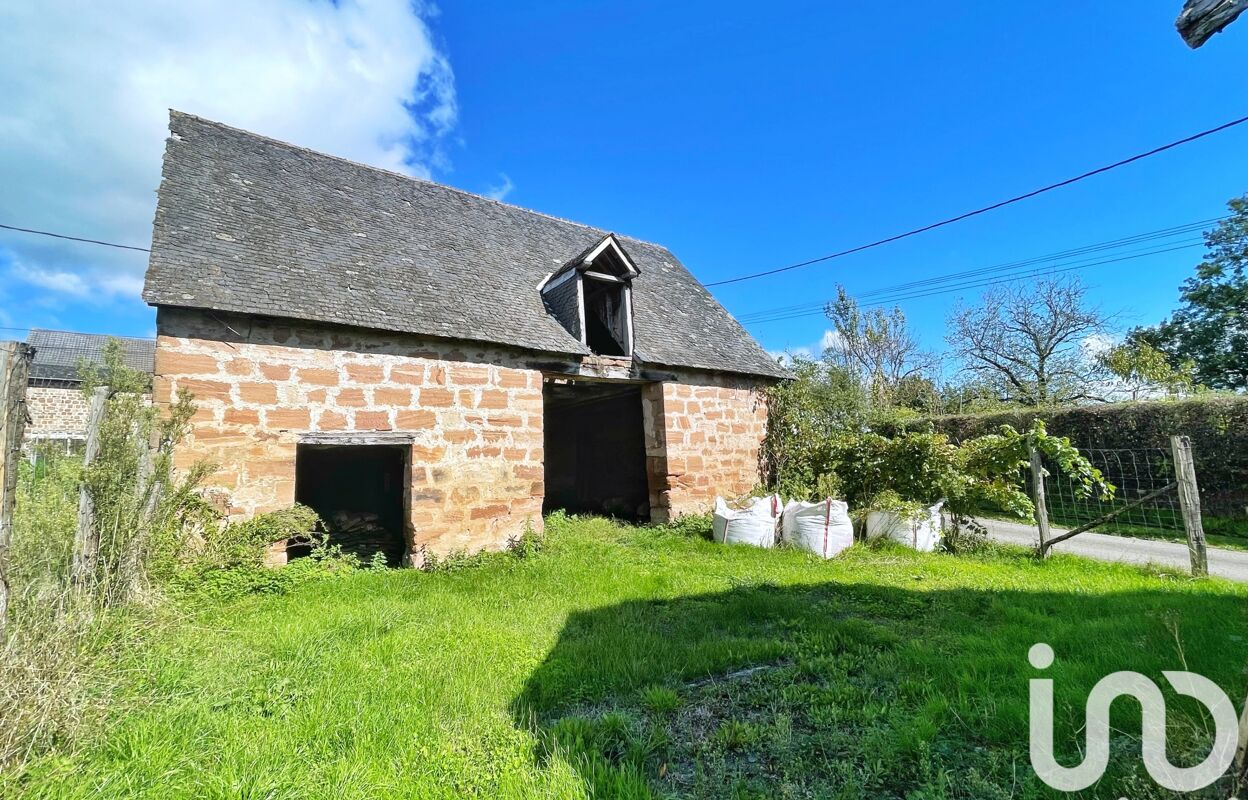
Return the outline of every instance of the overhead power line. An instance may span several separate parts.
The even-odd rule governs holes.
[[[1040,265],[1055,267],[1066,266],[1060,262],[1066,259],[1119,250],[1129,246],[1175,238],[1201,231],[1227,217],[1216,217],[1073,248],[1041,256],[957,272],[939,274],[932,277],[855,293],[856,300],[865,300],[913,289],[936,286],[983,275],[1003,273]],[[738,318],[744,323],[795,312],[810,311],[820,313],[832,299],[743,313]],[[1195,243],[1201,240],[1184,240]],[[1026,274],[1021,271],[1016,277]]]
[[[1000,276],[986,280],[942,287],[932,290],[903,293],[877,301],[865,307],[870,308],[887,306],[900,302],[956,292],[964,289],[985,287],[1009,283],[1026,277],[1040,277],[1053,274],[1058,274],[1167,253],[1204,246],[1202,241],[1188,243],[1110,259],[1066,266],[1060,268],[1042,267],[1023,273]],[[800,311],[747,321],[742,324],[751,326],[788,319],[824,314],[823,309],[818,310]]]
[[[65,240],[93,244],[121,249],[145,252],[150,252],[149,248],[135,246],[67,235],[45,231],[14,226],[0,223],[0,228],[25,233],[45,236]]]
[[[966,213],[869,243],[816,258],[764,271],[707,283],[707,287],[726,285],[782,273],[857,253],[907,238],[974,217],[1075,183],[1118,168],[1248,122],[1248,115],[1223,124],[1081,174]]]

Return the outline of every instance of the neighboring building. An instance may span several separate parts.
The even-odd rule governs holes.
[[[172,112],[144,298],[158,309],[154,396],[160,403],[189,388],[199,404],[192,434],[176,455],[181,467],[205,457],[220,465],[212,481],[223,509],[238,518],[304,501],[341,530],[367,528],[418,564],[426,553],[501,547],[556,508],[657,520],[710,509],[714,496],[743,494],[759,482],[759,450],[767,422],[763,388],[786,375],[667,249],[424,181],[335,158],[181,113]]]
[[[123,359],[127,366],[150,375],[153,371],[155,340],[33,329],[26,340],[34,350],[26,398],[30,421],[26,428],[27,441],[56,440],[71,444],[86,438],[88,405],[81,389],[81,365],[101,365],[105,345],[112,339],[119,340],[123,349]]]

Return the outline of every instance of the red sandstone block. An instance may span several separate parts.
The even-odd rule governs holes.
[[[451,429],[442,431],[442,437],[449,443],[460,444],[475,440],[477,437],[477,432],[470,429]]]
[[[239,357],[234,357],[224,362],[225,370],[230,375],[244,376],[251,375],[255,365],[250,360]]]
[[[405,364],[401,365],[396,365],[391,368],[390,377],[391,382],[399,384],[420,386],[424,381],[426,373],[425,367],[419,365],[412,365]]]
[[[229,399],[230,389],[230,384],[217,381],[197,379],[178,379],[178,388],[189,390],[197,400],[222,399]]]
[[[296,409],[266,409],[265,414],[265,423],[269,428],[290,429],[305,429],[310,427],[310,415],[308,409],[304,408]]]
[[[523,420],[520,416],[504,415],[490,416],[489,421],[491,425],[505,427],[520,427],[524,425]]]
[[[502,388],[527,388],[529,379],[528,375],[525,371],[502,368],[499,371],[498,385]]]
[[[382,366],[378,364],[356,364],[350,363],[345,366],[348,379],[358,383],[366,383],[373,384],[381,382],[384,376],[384,370]]]
[[[328,397],[328,390],[323,388],[313,389],[306,392],[306,401],[309,403],[323,403],[327,401]]]
[[[412,445],[411,458],[413,463],[435,463],[441,460],[445,453],[445,448],[434,446]]]
[[[290,379],[292,372],[292,368],[288,365],[260,363],[259,367],[261,374],[267,379],[277,381],[286,380]]]
[[[239,398],[243,402],[262,404],[272,404],[277,402],[276,386],[270,383],[244,382],[238,384]]]
[[[379,387],[373,390],[374,404],[381,406],[397,406],[401,407],[410,405],[412,400],[412,393],[410,389],[404,389],[389,387]]]
[[[445,367],[440,365],[433,365],[427,370],[426,379],[427,385],[438,386],[442,386],[446,385],[447,379],[447,371]]]
[[[367,403],[363,389],[357,388],[344,388],[339,390],[335,397],[335,402],[338,406],[349,407],[365,407]]]
[[[501,455],[501,449],[497,447],[475,447],[467,449],[467,457],[472,458],[495,458]]]
[[[417,403],[422,406],[433,407],[449,407],[453,405],[454,401],[454,395],[449,390],[438,388],[422,388],[418,393]]]
[[[395,424],[396,428],[403,430],[422,429],[432,427],[436,424],[436,416],[433,412],[423,409],[405,409],[397,412]]]
[[[312,384],[326,386],[336,386],[339,382],[339,376],[336,370],[330,369],[300,367],[297,373],[297,381],[306,384]]]
[[[229,407],[225,409],[223,419],[225,423],[241,425],[252,425],[259,424],[259,412],[254,410]]]
[[[544,478],[544,468],[539,466],[532,466],[518,465],[513,468],[513,473],[517,478],[529,480],[540,480]]]
[[[368,411],[357,411],[354,418],[355,426],[355,430],[390,430],[391,426],[389,420],[389,416],[386,412]]]
[[[460,386],[474,386],[485,385],[489,383],[489,368],[481,366],[473,366],[453,365],[450,371],[450,379],[453,384]]]
[[[293,458],[289,459],[261,461],[257,460],[247,461],[246,468],[249,478],[273,477],[284,478],[293,478],[295,471],[295,463]]]
[[[337,411],[329,410],[325,410],[321,414],[318,420],[318,428],[324,431],[345,430],[347,426],[347,416]]]
[[[162,348],[157,348],[155,362],[155,373],[161,375],[212,375],[217,374],[219,365],[217,359],[210,355],[183,353]]]
[[[471,510],[470,515],[470,519],[478,519],[493,518],[505,516],[509,513],[510,509],[508,505],[500,504],[492,504],[494,505],[480,506]]]
[[[477,404],[477,408],[490,409],[505,409],[508,405],[508,394],[502,391],[488,390],[482,390],[480,398]]]

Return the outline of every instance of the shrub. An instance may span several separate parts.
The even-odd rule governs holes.
[[[1190,439],[1205,512],[1243,517],[1248,501],[1244,487],[1248,485],[1248,397],[1218,395],[1179,400],[1146,401],[1063,408],[1022,409],[988,414],[949,416],[891,426],[890,432],[933,428],[959,443],[994,432],[1007,423],[1018,430],[1029,428],[1035,420],[1042,420],[1053,435],[1067,438],[1078,447],[1111,449],[1158,448],[1169,450],[1171,435],[1187,435]]]
[[[305,506],[297,504],[290,508],[256,515],[246,520],[208,529],[205,533],[202,549],[196,560],[206,566],[224,568],[262,565],[269,545],[290,540],[302,541],[316,548],[324,544],[324,536],[316,531],[321,522],[315,511]]]

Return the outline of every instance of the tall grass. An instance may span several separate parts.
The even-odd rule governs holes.
[[[102,368],[85,371],[84,391],[89,393],[99,384],[110,388],[99,432],[99,456],[88,466],[81,456],[48,449],[20,465],[8,572],[12,595],[0,645],[0,768],[72,740],[85,725],[101,717],[112,682],[117,653],[144,628],[161,579],[172,573],[187,537],[212,521],[212,514],[194,491],[210,467],[198,464],[177,479],[172,472],[172,449],[185,433],[194,408],[187,394],[163,414],[146,401],[147,377],[124,366],[118,344],[107,347]],[[93,531],[99,548],[85,548],[78,534],[78,507],[84,492],[95,508]]]

